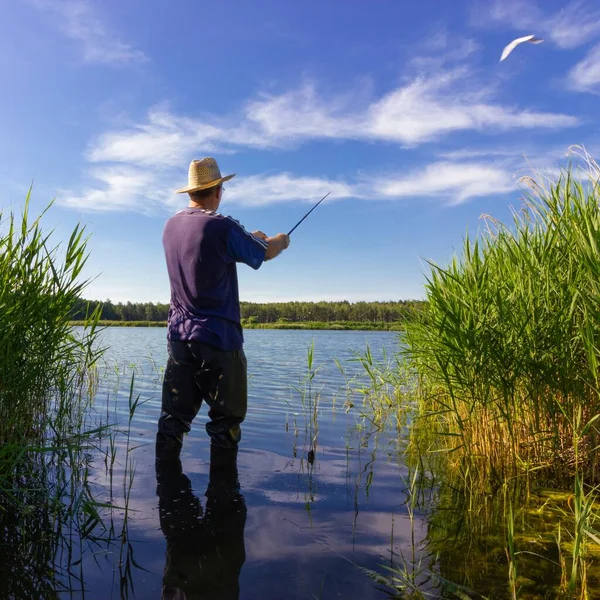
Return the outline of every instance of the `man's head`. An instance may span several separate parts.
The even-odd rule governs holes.
[[[209,210],[217,210],[221,200],[223,189],[223,183],[229,180],[235,176],[235,174],[222,177],[218,164],[214,158],[208,157],[201,160],[194,160],[190,163],[188,175],[188,185],[176,191],[179,193],[188,193],[190,197],[190,206],[200,206]]]
[[[224,188],[222,184],[198,191],[188,192],[190,199],[189,207],[200,207],[206,209],[206,210],[217,211],[221,201]]]

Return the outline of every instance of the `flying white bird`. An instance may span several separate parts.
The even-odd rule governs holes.
[[[514,40],[505,47],[500,58],[500,62],[506,59],[511,52],[519,45],[526,42],[537,44],[544,42],[542,39],[537,38],[533,35],[529,35]]]

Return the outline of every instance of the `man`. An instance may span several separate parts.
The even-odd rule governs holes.
[[[168,346],[169,356],[163,381],[162,410],[158,425],[157,442],[157,458],[179,456],[184,434],[188,432],[203,400],[209,405],[209,422],[205,425],[213,446],[236,449],[241,437],[240,423],[245,419],[247,404],[247,376],[241,323],[236,263],[242,262],[257,270],[264,261],[276,258],[290,243],[289,236],[282,233],[270,238],[260,231],[249,233],[235,220],[217,213],[224,192],[223,184],[235,175],[222,176],[217,163],[212,157],[192,161],[189,168],[188,185],[176,192],[189,194],[190,204],[167,221],[163,235],[163,243],[171,289],[171,300],[168,321]]]

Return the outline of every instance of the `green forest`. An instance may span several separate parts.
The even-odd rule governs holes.
[[[342,322],[365,323],[402,323],[413,318],[424,306],[424,301],[408,300],[406,301],[372,302],[359,302],[351,303],[347,301],[329,302],[295,302],[261,303],[241,302],[242,321],[247,325],[269,323]],[[79,299],[75,305],[72,319],[76,321],[83,320],[96,309],[101,309],[101,320],[108,321],[134,322],[136,321],[163,322],[167,320],[169,305],[161,303],[113,303],[109,300],[101,301]]]

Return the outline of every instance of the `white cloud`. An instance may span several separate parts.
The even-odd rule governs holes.
[[[223,129],[196,119],[171,114],[166,108],[156,107],[149,111],[147,122],[136,124],[126,130],[107,132],[92,144],[87,153],[88,159],[92,162],[113,162],[130,163],[149,167],[162,166],[166,167],[183,165],[184,158],[200,147],[205,151],[214,151],[219,140],[226,144],[227,138],[226,133]]]
[[[365,119],[364,112],[354,109],[350,98],[340,96],[328,99],[320,98],[313,85],[306,85],[298,89],[278,95],[264,95],[262,99],[249,103],[245,112],[246,119],[268,139],[275,143],[304,138],[361,138]]]
[[[574,126],[579,121],[574,117],[563,114],[522,110],[484,102],[486,90],[456,92],[453,88],[453,84],[463,85],[468,82],[469,71],[460,70],[432,79],[421,78],[387,95],[370,108],[367,131],[370,136],[402,142],[409,145],[430,141],[450,132],[470,130],[492,132],[512,129],[549,128],[553,129]]]
[[[574,48],[585,44],[600,35],[600,10],[591,3],[586,3],[576,0],[571,2],[555,13],[546,16],[535,2],[520,0],[495,0],[489,9],[488,15],[494,22],[507,25],[522,33],[533,33],[539,37],[544,36],[561,48]]]
[[[140,51],[135,49],[130,45],[119,40],[110,32],[97,14],[95,5],[88,0],[29,0],[37,8],[53,13],[56,18],[57,24],[62,33],[81,44],[83,49],[83,59],[89,63],[121,64],[146,61],[147,57]]]
[[[351,198],[367,200],[393,200],[426,197],[453,204],[461,203],[473,198],[505,193],[516,187],[509,170],[501,164],[496,165],[479,162],[462,162],[440,161],[402,174],[382,174],[368,182],[358,178],[351,180],[333,180],[323,177],[300,176],[285,172],[272,175],[256,175],[236,178],[227,184],[224,198],[225,206],[259,207],[273,204],[302,201],[311,203],[330,191],[329,201]],[[166,208],[180,207],[188,198],[176,197],[170,189],[163,187],[164,174],[150,170],[137,170],[118,166],[95,169],[92,173],[100,185],[84,189],[79,195],[66,191],[58,195],[57,202],[63,206],[85,212],[128,211],[146,213],[153,213]]]
[[[149,214],[168,202],[168,194],[160,185],[160,181],[156,174],[149,170],[142,170],[125,166],[108,166],[94,169],[90,173],[97,184],[93,187],[89,187],[76,194],[69,190],[59,191],[57,202],[62,206],[84,212],[132,211]]]
[[[567,6],[551,17],[547,22],[551,38],[560,48],[572,48],[577,47],[586,43],[600,35],[600,11],[597,6],[593,8],[593,2],[586,5],[582,2],[571,2]]]
[[[397,198],[424,197],[443,198],[454,204],[460,204],[472,198],[507,193],[515,188],[515,182],[509,171],[503,167],[484,163],[448,162],[442,161],[428,165],[423,169],[401,177],[391,178],[388,182],[383,182],[378,186],[377,191],[383,197]]]
[[[318,96],[313,87],[306,87],[277,96],[267,97],[252,103],[246,113],[248,120],[258,126],[264,139],[271,139],[273,143],[309,138],[334,138],[368,140],[385,140],[410,146],[435,140],[454,131],[502,131],[519,128],[562,128],[578,124],[577,118],[563,114],[523,110],[483,101],[491,93],[481,89],[467,90],[471,74],[466,68],[428,77],[419,77],[381,97],[362,109],[355,108],[343,99],[334,99],[328,102]]]
[[[590,50],[583,60],[576,64],[569,73],[567,80],[572,88],[579,91],[600,91],[600,43]]]
[[[194,154],[229,151],[241,148],[276,148],[316,139],[337,139],[371,141],[387,141],[412,146],[436,140],[452,132],[472,130],[490,133],[518,129],[556,129],[578,125],[577,117],[564,114],[520,109],[493,103],[491,90],[477,88],[471,72],[465,68],[427,77],[418,77],[382,96],[359,105],[349,93],[325,98],[311,84],[277,95],[265,95],[248,103],[241,115],[193,117],[173,114],[164,105],[149,110],[147,120],[123,129],[106,133],[93,142],[87,152],[90,162],[117,162],[149,167],[172,167],[184,165]]]
[[[259,206],[276,203],[295,201],[313,202],[330,191],[332,192],[326,201],[354,197],[362,197],[362,193],[359,187],[348,183],[315,177],[299,177],[289,173],[282,173],[274,175],[257,175],[236,179],[226,185],[225,200],[244,206]]]

